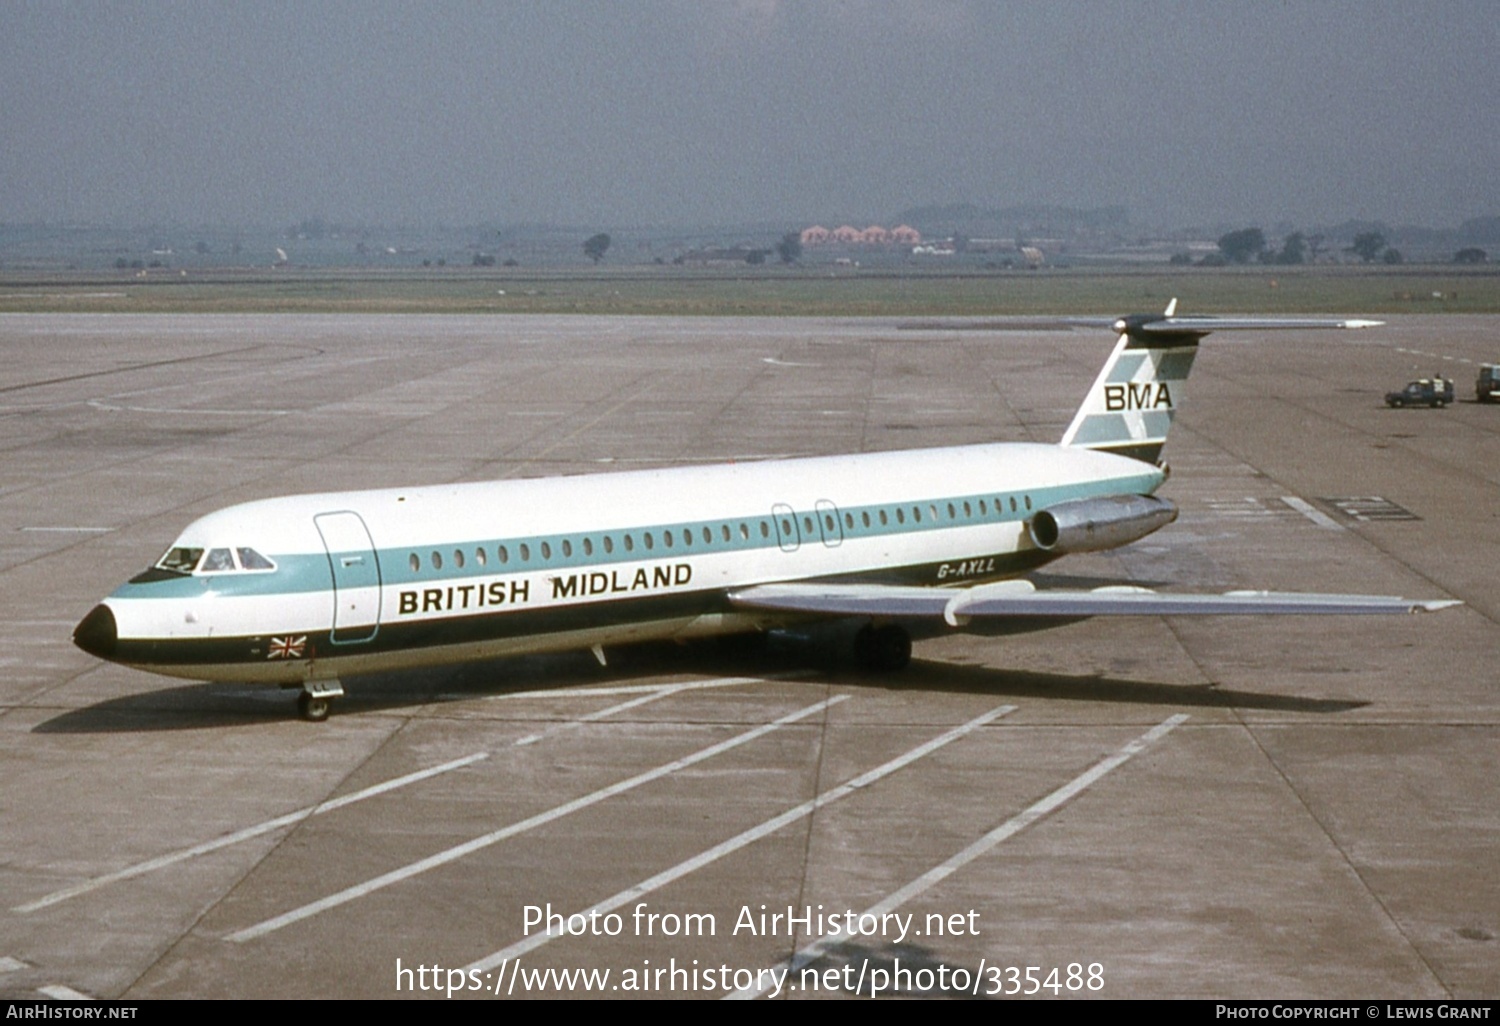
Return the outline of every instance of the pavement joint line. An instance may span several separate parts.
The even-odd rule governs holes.
[[[830,789],[688,859],[589,907],[576,915],[588,916],[608,913],[657,890],[849,795],[1015,710],[1015,705],[1002,705],[940,735],[879,766]],[[481,972],[500,966],[503,977],[505,963],[564,935],[545,932],[524,939],[466,966],[464,972]]]
[[[948,859],[885,897],[865,911],[862,916],[879,916],[894,910],[929,889],[1000,844],[1056,810],[1110,772],[1144,751],[1189,718],[1188,714],[1176,714],[1130,742],[1086,771],[1003,823]],[[782,970],[784,979],[846,942],[849,938],[826,937],[799,950],[791,957],[757,978],[767,975],[774,979],[778,970]],[[761,987],[741,990],[725,996],[724,1000],[749,1000],[760,996],[770,988]]]
[[[782,727],[821,712],[847,699],[849,695],[840,695],[821,701],[683,757],[661,765],[425,858],[225,936],[224,940],[239,943],[249,941],[439,867],[593,805],[745,744]]]
[[[49,894],[33,902],[15,907],[10,911],[20,914],[30,913],[123,880],[135,877],[254,838],[309,817],[322,814],[487,759],[490,753],[480,752],[472,755],[408,774],[311,806],[306,807],[197,845],[157,857]],[[550,736],[649,702],[687,690],[756,682],[765,678],[722,678],[706,681],[631,689],[631,693],[647,690],[643,697],[601,710],[513,742],[513,746],[532,744]],[[545,695],[549,692],[532,692],[526,694]]]
[[[1320,527],[1325,529],[1343,531],[1344,527],[1302,498],[1294,496],[1283,496],[1281,501],[1289,507],[1302,515]]]

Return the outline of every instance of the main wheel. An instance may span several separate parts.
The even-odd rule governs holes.
[[[904,668],[910,663],[911,649],[910,635],[901,626],[887,625],[877,628],[872,625],[866,625],[859,630],[855,637],[855,660],[862,668],[877,672],[893,672]]]
[[[311,722],[321,722],[327,719],[330,713],[331,703],[328,698],[314,696],[304,691],[298,698],[298,712],[302,718]]]

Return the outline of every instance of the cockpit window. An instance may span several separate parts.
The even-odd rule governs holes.
[[[195,570],[204,550],[201,548],[173,547],[156,564],[157,568],[181,574],[190,574]]]
[[[240,547],[236,549],[241,568],[248,571],[259,570],[275,570],[275,564],[252,548]]]
[[[276,564],[253,548],[246,547],[209,549],[206,555],[204,548],[179,546],[171,549],[159,560],[153,569],[175,574],[210,573],[224,573],[238,571],[275,571]]]
[[[210,549],[201,565],[201,571],[206,573],[217,572],[233,571],[235,567],[230,550],[226,548],[220,549]]]

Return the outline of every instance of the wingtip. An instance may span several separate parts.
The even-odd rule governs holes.
[[[1464,604],[1461,600],[1449,599],[1445,600],[1420,600],[1415,602],[1413,606],[1413,612],[1433,612],[1456,606],[1460,606]]]

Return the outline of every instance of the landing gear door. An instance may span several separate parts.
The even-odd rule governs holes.
[[[354,644],[371,641],[378,631],[381,609],[381,578],[377,555],[369,532],[361,517],[352,511],[317,514],[314,519],[328,555],[331,570],[334,601],[331,641],[335,644]]]

